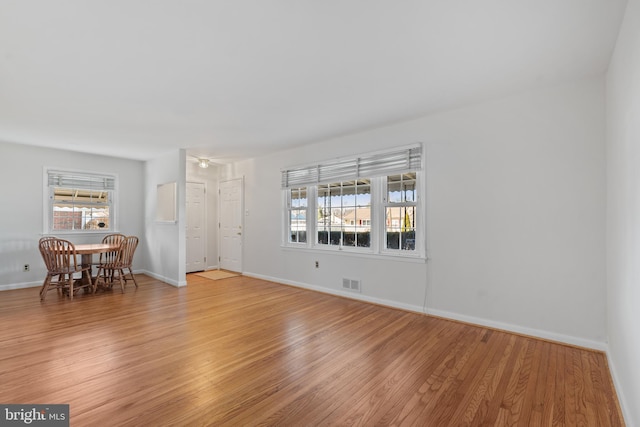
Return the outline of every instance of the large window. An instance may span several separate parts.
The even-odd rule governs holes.
[[[298,247],[374,254],[401,255],[417,257],[424,257],[424,223],[420,179],[422,166],[421,145],[366,155],[351,159],[339,159],[316,165],[282,171],[282,185],[286,195],[285,244]]]
[[[65,171],[47,170],[46,193],[48,197],[45,215],[46,220],[45,233],[104,231],[111,231],[115,229],[115,217],[114,212],[116,184],[116,178],[113,176]]]

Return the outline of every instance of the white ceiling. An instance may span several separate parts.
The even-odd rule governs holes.
[[[144,160],[174,148],[187,148],[189,154],[221,159],[256,155],[268,150],[309,143],[531,88],[605,73],[627,0],[145,0],[0,0],[0,141],[46,146]]]

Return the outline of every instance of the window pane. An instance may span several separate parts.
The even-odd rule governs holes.
[[[291,190],[291,208],[302,207],[307,207],[307,188],[296,188]]]
[[[53,190],[53,223],[52,230],[110,230],[110,205],[111,191],[104,191],[55,187]]]
[[[306,242],[306,210],[296,210],[292,209],[291,212],[290,222],[291,240],[293,242]]]
[[[294,188],[290,189],[290,198],[291,208],[289,211],[289,242],[298,243],[306,243],[306,227],[307,207],[308,203],[307,198],[307,187],[302,187],[300,188]]]
[[[319,185],[318,189],[317,206],[318,210],[317,215],[317,232],[318,236],[317,243],[322,244],[328,244],[329,241],[328,234],[330,230],[331,216],[331,205],[330,194],[328,185]]]
[[[371,205],[371,184],[369,179],[358,180],[327,184],[318,186],[318,196],[317,203],[318,207],[317,218],[317,243],[327,245],[339,245],[355,247],[370,247]]]
[[[386,210],[386,216],[385,220],[386,228],[386,249],[415,250],[415,230],[416,206],[404,206],[402,207],[388,207]]]
[[[416,195],[416,172],[406,174],[387,176],[387,185],[388,199],[389,203],[415,202],[417,200]]]
[[[357,189],[356,200],[356,206],[371,206],[371,186],[368,181],[362,183],[358,185]]]
[[[330,241],[330,236],[332,225],[335,219],[332,210],[332,201],[335,201],[331,197],[331,193],[333,189],[330,185],[326,184],[327,185],[318,185],[318,191],[317,204],[318,208],[317,219],[317,243],[328,245]]]
[[[340,184],[331,184],[329,187],[329,202],[331,207],[334,208],[340,208],[342,203],[341,197],[342,193],[342,190]]]
[[[102,190],[100,191],[96,190],[80,189],[54,187],[54,199],[57,204],[61,204],[65,203],[70,204],[76,204],[80,203],[91,204],[104,205],[109,202],[110,192]]]

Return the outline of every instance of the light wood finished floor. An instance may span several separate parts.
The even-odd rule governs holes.
[[[138,274],[139,289],[129,285],[123,295],[119,289],[67,300],[52,292],[42,304],[36,288],[0,292],[0,403],[69,403],[72,426],[251,425],[304,426],[327,425],[411,425],[428,426],[471,425],[596,426],[623,425],[604,354],[364,303],[246,277],[238,277],[215,281],[189,275],[187,287],[178,289]]]

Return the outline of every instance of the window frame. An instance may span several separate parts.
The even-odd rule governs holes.
[[[43,234],[54,235],[77,235],[106,234],[118,232],[118,214],[119,182],[118,175],[111,173],[103,173],[91,171],[45,166],[43,169]],[[57,174],[93,178],[103,178],[113,180],[113,189],[108,189],[104,190],[110,194],[108,206],[109,208],[109,229],[86,229],[64,230],[54,229],[54,217],[53,213],[54,203],[54,185],[49,184],[51,174]],[[93,190],[92,188],[88,187],[77,186],[78,189]]]
[[[315,227],[312,246],[319,248],[327,248],[336,247],[340,250],[354,251],[358,252],[369,253],[374,251],[372,236],[373,229],[371,224],[370,229],[369,246],[348,245],[340,244],[336,245],[329,243],[320,243],[318,237],[318,215],[320,208],[317,204],[318,198],[318,186],[328,186],[328,188],[340,188],[341,193],[340,196],[342,202],[344,195],[343,190],[346,186],[344,184],[353,182],[356,189],[358,185],[358,181],[368,180],[370,182],[364,186],[369,186],[369,195],[371,199],[369,207],[371,217],[375,216],[373,203],[374,197],[373,193],[374,187],[371,178],[362,177],[355,180],[344,181],[321,184],[314,186],[315,194],[314,202],[316,205],[311,219]],[[357,202],[357,194],[356,192],[353,207],[355,211],[358,207]],[[341,241],[342,242],[345,227],[341,226]],[[341,202],[340,210],[344,210],[344,206]],[[329,234],[332,231],[330,225]],[[331,238],[328,234],[328,240]]]
[[[383,177],[384,181],[381,186],[382,188],[382,197],[380,205],[380,213],[383,224],[381,226],[380,230],[383,235],[380,240],[380,252],[392,255],[411,253],[398,247],[398,249],[388,248],[387,241],[388,235],[386,227],[386,214],[387,208],[401,208],[414,207],[417,212],[414,218],[414,252],[424,252],[424,248],[420,248],[424,241],[424,229],[423,224],[424,212],[424,206],[419,202],[425,197],[421,197],[422,186],[419,177],[421,173],[416,171],[395,175],[403,175],[411,173],[415,173],[415,196],[416,200],[412,201],[407,201],[393,202],[388,200],[389,189],[387,176]],[[402,237],[400,234],[399,238],[402,242]],[[400,228],[404,227],[400,224]]]
[[[294,187],[286,189],[285,200],[284,228],[285,230],[283,244],[290,246],[294,246],[298,247],[302,246],[306,246],[309,240],[309,205],[310,201],[309,186],[302,186],[300,187]],[[305,223],[306,241],[304,242],[297,241],[295,242],[291,241],[292,223],[291,224],[292,212],[293,211],[305,211]],[[305,208],[297,207],[292,206],[292,190],[300,191],[304,189],[306,191],[307,197],[307,203]]]
[[[348,179],[310,183],[304,185],[307,191],[306,232],[306,242],[289,242],[290,224],[290,206],[291,188],[286,187],[287,183],[286,178],[282,177],[283,190],[285,199],[284,208],[283,247],[299,250],[303,250],[389,258],[390,257],[409,260],[426,260],[426,191],[424,166],[424,155],[421,154],[419,167],[402,171],[391,172],[370,176],[363,174],[355,179],[366,179],[370,181],[371,207],[370,243],[369,247],[335,245],[318,243],[318,189],[320,185],[344,183],[352,180]],[[387,248],[386,211],[387,207],[402,207],[411,205],[416,211],[414,220],[415,234],[415,246],[413,250]],[[400,175],[415,172],[415,192],[416,200],[406,203],[390,203],[387,199],[387,181],[389,176]],[[335,165],[342,165],[349,160],[335,159]],[[312,166],[297,170],[311,170]],[[299,188],[303,185],[296,184],[293,188]]]

